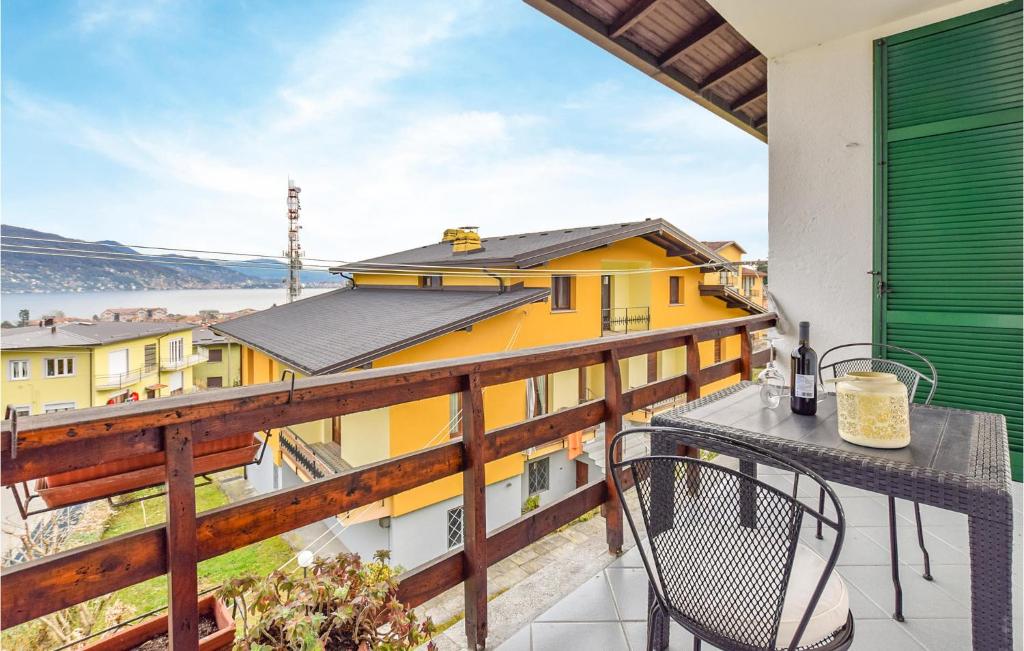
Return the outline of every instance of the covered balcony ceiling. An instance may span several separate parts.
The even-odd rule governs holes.
[[[705,0],[525,0],[529,4],[652,77],[762,140],[767,141],[767,62],[765,56]]]

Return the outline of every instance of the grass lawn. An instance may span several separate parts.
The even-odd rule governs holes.
[[[274,537],[202,562],[199,566],[199,589],[203,590],[218,585],[231,578],[246,574],[266,575],[275,570],[291,558],[294,553],[290,546],[280,537]],[[107,538],[165,522],[166,497],[160,496],[119,508],[111,518],[101,538]],[[161,576],[121,590],[115,593],[115,598],[133,609],[137,615],[167,605],[167,576]],[[227,504],[228,499],[216,484],[210,484],[196,489],[197,511],[203,511]],[[160,492],[159,488],[132,494],[133,497]]]

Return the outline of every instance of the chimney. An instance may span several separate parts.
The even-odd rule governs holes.
[[[478,227],[474,226],[465,226],[457,228],[446,229],[443,234],[442,241],[451,243],[453,253],[460,254],[483,250],[480,237],[477,231]]]

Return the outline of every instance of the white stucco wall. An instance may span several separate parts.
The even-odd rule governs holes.
[[[545,456],[530,460],[528,464],[546,457],[549,461],[549,489],[539,493],[540,505],[548,505],[575,489],[576,473],[575,461],[568,459],[568,450],[562,449]],[[522,476],[521,502],[525,502],[529,495],[529,487],[528,480],[529,472],[527,467]],[[580,459],[584,460],[581,455]]]
[[[389,531],[391,548],[391,561],[393,565],[400,565],[406,569],[410,569],[448,552],[446,532],[448,510],[462,504],[462,495],[448,500],[393,518]],[[490,532],[521,515],[521,475],[486,486],[487,527]]]
[[[769,62],[769,233],[770,265],[769,288],[784,318],[785,341],[779,343],[780,358],[785,364],[789,351],[795,345],[796,321],[810,320],[812,345],[819,353],[838,343],[872,340],[872,302],[873,192],[873,40],[998,4],[997,0],[967,0],[876,27],[870,30],[772,58]]]

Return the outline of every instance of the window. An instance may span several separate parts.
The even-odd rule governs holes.
[[[169,341],[169,357],[171,362],[182,362],[184,357],[183,352],[183,338],[178,338]]]
[[[447,510],[447,548],[451,549],[462,545],[464,540],[464,508],[462,506]]]
[[[717,363],[722,361],[722,339],[714,339],[714,362]]]
[[[49,358],[44,360],[45,377],[62,377],[73,376],[75,373],[75,359],[71,357],[65,358]]]
[[[221,362],[223,358],[223,350],[218,348],[213,348],[208,350],[208,362]]]
[[[669,276],[669,304],[674,305],[683,305],[684,291],[683,277],[679,276]]]
[[[540,376],[527,379],[527,402],[526,415],[528,419],[548,413],[548,403],[547,376]]]
[[[420,286],[424,288],[431,288],[438,289],[442,287],[442,275],[429,275],[420,277]]]
[[[64,411],[73,410],[77,407],[75,402],[60,402],[58,403],[49,403],[44,405],[44,413],[52,413]]]
[[[532,496],[549,489],[550,477],[550,458],[542,458],[528,463],[528,484],[529,494]]]
[[[207,378],[207,388],[219,388],[223,387],[223,378],[220,376],[212,376]]]
[[[8,376],[10,380],[23,380],[29,378],[29,360],[9,360],[9,374]]]
[[[449,414],[448,429],[450,437],[453,438],[462,436],[462,393],[449,394]]]
[[[157,365],[157,344],[147,344],[144,349],[144,363],[147,368],[151,368]]]
[[[720,271],[720,276],[719,281],[721,285],[730,285],[730,275],[728,271]]]
[[[12,406],[11,411],[19,417],[29,416],[31,409],[29,405],[21,405],[19,406]]]
[[[551,307],[552,311],[565,311],[573,309],[573,293],[574,277],[570,276],[552,276],[552,292]]]

